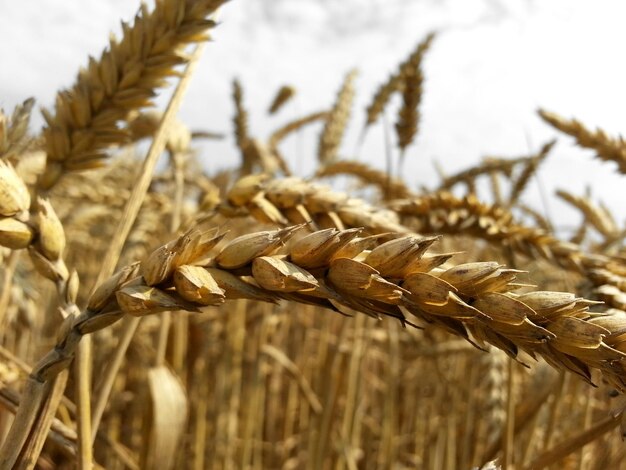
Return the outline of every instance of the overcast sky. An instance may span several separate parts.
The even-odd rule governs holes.
[[[626,36],[624,3],[609,0],[232,0],[223,8],[213,42],[207,47],[180,115],[192,128],[231,132],[231,81],[236,75],[243,83],[253,134],[263,137],[290,118],[331,105],[345,72],[356,66],[359,70],[355,111],[343,151],[346,156],[352,154],[364,116],[363,109],[371,94],[426,33],[434,29],[440,32],[423,66],[426,78],[421,135],[408,153],[405,176],[411,185],[435,186],[437,179],[432,162],[436,159],[448,173],[477,162],[483,155],[518,156],[535,149],[558,134],[540,121],[534,112],[541,106],[616,134],[626,129],[625,93],[626,71],[622,57]],[[88,54],[99,55],[111,31],[119,32],[119,19],[131,19],[139,5],[135,0],[26,0],[0,2],[0,106],[7,110],[31,95],[41,106],[50,106],[57,89],[71,85],[79,66],[85,65]],[[549,197],[550,213],[561,223],[574,215],[557,202],[552,194],[557,186],[581,195],[587,185],[593,186],[593,195],[618,212],[620,221],[626,219],[624,180],[615,173],[615,166],[592,159],[592,153],[575,149],[568,137],[559,137],[559,144],[539,176]],[[314,166],[317,128],[286,142],[285,152],[302,175],[308,174]],[[237,155],[230,138],[226,143],[205,145],[202,154],[210,170],[237,163]],[[298,99],[276,117],[268,119],[265,112],[276,88],[286,82],[298,88]],[[361,157],[384,169],[383,130],[380,124],[369,133]],[[536,206],[540,203],[535,183],[527,196]]]

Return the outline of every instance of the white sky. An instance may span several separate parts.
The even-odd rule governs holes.
[[[223,8],[213,42],[207,48],[180,115],[191,127],[231,132],[231,79],[237,75],[243,83],[253,133],[262,137],[291,118],[331,105],[344,74],[353,67],[359,68],[355,114],[343,150],[346,155],[352,154],[364,118],[363,108],[375,89],[429,30],[441,30],[424,64],[426,80],[421,134],[407,156],[405,176],[412,185],[434,186],[438,179],[431,163],[435,159],[450,173],[477,162],[482,155],[522,156],[558,134],[538,119],[534,111],[540,106],[616,134],[625,129],[625,97],[626,70],[621,52],[626,41],[626,3],[611,0],[234,0]],[[139,4],[133,0],[25,0],[0,2],[0,106],[7,110],[31,95],[43,106],[50,106],[56,90],[71,84],[79,66],[86,64],[87,54],[100,54],[110,31],[119,32],[119,19],[131,19]],[[622,220],[626,219],[624,179],[615,173],[615,165],[593,160],[591,152],[574,149],[571,138],[559,137],[559,144],[539,175],[549,197],[550,213],[559,223],[572,224],[574,211],[559,203],[552,195],[557,186],[581,195],[587,185],[592,185],[594,198],[604,200]],[[292,165],[306,175],[314,166],[317,127],[285,143],[285,153],[292,158]],[[203,155],[209,170],[237,163],[237,155],[230,138],[226,143],[205,145]],[[264,115],[275,89],[283,83],[295,84],[299,91],[298,98],[274,119]],[[361,157],[384,168],[383,131],[380,125],[370,131]],[[526,195],[535,206],[540,205],[536,182]]]

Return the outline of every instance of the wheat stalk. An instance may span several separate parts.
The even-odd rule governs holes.
[[[522,171],[517,178],[513,181],[508,200],[508,205],[511,206],[517,202],[527,186],[530,180],[536,173],[539,167],[545,160],[556,143],[555,139],[541,146],[543,147],[533,156],[530,159],[525,165]]]

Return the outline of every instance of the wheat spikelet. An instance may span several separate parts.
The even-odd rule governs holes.
[[[338,151],[350,116],[352,104],[354,96],[354,81],[357,74],[356,70],[352,70],[347,75],[341,88],[338,93],[334,106],[329,113],[323,130],[320,136],[318,148],[318,161],[322,164],[327,164],[337,159],[338,155]]]
[[[419,68],[423,57],[429,48],[434,38],[434,33],[430,33],[424,40],[419,43],[416,48],[406,60],[398,66],[398,71],[389,78],[389,80],[380,87],[372,98],[372,102],[367,106],[366,111],[367,116],[366,123],[366,127],[374,124],[395,92],[402,91],[405,84],[404,79],[406,72],[411,69]]]
[[[295,96],[296,90],[293,86],[288,85],[284,85],[279,88],[272,102],[268,111],[268,114],[275,114],[280,109],[289,101]]]
[[[407,187],[403,181],[394,178],[390,178],[388,174],[380,170],[376,169],[365,163],[355,161],[341,160],[322,167],[316,173],[316,177],[326,177],[338,175],[348,175],[357,177],[365,183],[375,185],[385,194],[387,198],[407,198],[413,195],[412,191]]]
[[[76,83],[71,89],[61,92],[57,95],[54,114],[44,111],[46,123],[43,133],[48,162],[39,183],[44,188],[51,188],[64,172],[99,167],[106,158],[106,149],[113,145],[119,145],[128,141],[128,131],[120,126],[128,117],[131,112],[150,105],[156,89],[163,86],[166,78],[176,74],[175,67],[185,63],[189,59],[180,51],[185,45],[207,39],[206,31],[214,26],[214,22],[205,19],[222,4],[223,0],[164,0],[156,3],[155,9],[150,13],[144,4],[137,16],[133,25],[123,24],[123,36],[121,40],[111,39],[108,50],[104,51],[99,59],[90,58],[88,67],[79,73]]]
[[[578,144],[582,147],[595,150],[597,157],[605,161],[614,161],[618,166],[618,171],[622,173],[626,173],[626,143],[622,137],[613,138],[609,136],[601,129],[597,129],[595,132],[588,129],[579,121],[575,119],[568,120],[561,117],[554,113],[540,109],[538,113],[543,120],[560,131],[569,135],[575,138]]]

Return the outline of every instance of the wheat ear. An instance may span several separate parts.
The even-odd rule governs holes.
[[[350,197],[346,194],[334,191],[327,186],[294,177],[268,180],[265,175],[251,175],[238,180],[226,194],[226,201],[217,205],[209,216],[219,214],[226,218],[246,216],[250,215],[262,222],[283,225],[305,223],[311,223],[313,227],[325,228],[332,227],[340,228],[365,227],[372,235],[387,232],[405,232],[410,231],[399,223],[398,215],[391,211],[373,206],[361,199]]]
[[[76,83],[68,90],[62,91],[57,94],[54,113],[43,110],[46,123],[43,134],[47,156],[46,168],[38,184],[43,188],[51,188],[65,172],[99,167],[107,157],[106,151],[109,147],[126,143],[129,136],[127,130],[121,126],[133,111],[149,106],[157,88],[164,86],[167,78],[177,74],[176,67],[187,62],[188,58],[181,49],[188,44],[206,40],[208,31],[216,24],[208,18],[225,0],[158,0],[152,12],[144,3],[136,17],[133,26],[123,23],[123,36],[121,40],[111,39],[108,49],[104,51],[99,59],[91,58],[88,66],[79,73]]]
[[[590,224],[602,235],[608,240],[613,240],[620,236],[621,231],[613,217],[606,207],[596,206],[588,197],[576,196],[564,190],[557,190],[556,195],[582,212],[586,222]]]
[[[295,96],[296,90],[293,86],[288,85],[284,85],[279,88],[272,102],[268,111],[268,114],[274,114],[280,110],[283,106]]]
[[[402,105],[398,112],[398,117],[395,126],[398,144],[401,153],[400,169],[402,165],[406,149],[414,140],[418,132],[420,117],[419,106],[421,102],[423,89],[423,83],[422,60],[426,51],[430,48],[434,35],[430,34],[419,45],[416,53],[410,59],[406,66],[402,67],[401,74],[403,83],[402,88]]]
[[[320,136],[318,148],[318,159],[321,164],[327,164],[337,159],[338,155],[338,151],[347,125],[350,117],[351,109],[354,96],[354,81],[357,74],[356,70],[352,70],[347,75],[341,88],[338,93],[334,106],[329,113],[323,130]]]
[[[407,227],[424,234],[465,234],[484,239],[510,248],[516,252],[532,258],[541,257],[557,265],[584,274],[594,285],[596,294],[609,305],[620,310],[626,310],[626,295],[622,290],[622,279],[626,279],[626,265],[621,258],[586,252],[576,244],[560,240],[542,229],[523,225],[515,221],[512,214],[504,208],[482,203],[473,195],[459,198],[450,193],[443,192],[412,199],[393,201],[388,205],[400,216],[401,222]]]
[[[371,102],[366,109],[366,128],[375,123],[384,110],[387,104],[395,92],[403,91],[405,72],[413,68],[421,63],[422,58],[429,48],[435,36],[434,33],[430,33],[424,40],[419,42],[415,49],[405,61],[400,64],[397,71],[390,77],[388,81],[381,85],[373,97]]]
[[[20,105],[17,105],[10,117],[6,116],[2,110],[0,110],[0,159],[11,161],[24,152],[31,142],[28,135],[28,128],[31,112],[34,105],[34,98],[29,98]]]
[[[358,229],[343,230],[327,229],[301,236],[302,225],[279,230],[251,233],[235,238],[220,249],[214,249],[223,236],[214,229],[207,231],[193,230],[154,251],[145,262],[127,267],[101,285],[90,298],[87,309],[64,328],[57,346],[34,367],[32,374],[39,382],[49,381],[70,361],[81,336],[109,326],[126,314],[138,317],[176,309],[195,311],[202,306],[222,304],[227,299],[245,298],[273,302],[283,299],[349,313],[351,309],[376,317],[389,316],[409,325],[414,319],[441,326],[464,338],[494,345],[516,359],[520,351],[542,356],[553,365],[573,372],[591,382],[591,369],[599,369],[607,379],[621,390],[625,389],[621,332],[626,325],[626,316],[623,312],[598,314],[587,312],[593,302],[565,293],[538,291],[515,295],[517,270],[508,269],[495,262],[468,263],[446,268],[439,267],[451,256],[431,255],[427,251],[439,237],[400,236],[387,241],[360,238]]]
[[[248,131],[248,113],[243,103],[243,89],[239,80],[235,79],[233,82],[233,92],[232,94],[235,107],[235,113],[233,120],[235,140],[240,151],[244,153],[250,139]]]
[[[475,186],[475,181],[477,177],[488,175],[495,173],[502,174],[508,177],[512,176],[514,168],[520,165],[530,165],[534,160],[535,156],[526,156],[514,158],[502,158],[488,157],[484,158],[482,162],[469,168],[460,171],[452,175],[445,177],[440,185],[439,190],[448,190],[461,183],[465,184],[470,188]]]
[[[602,160],[615,162],[618,166],[618,171],[626,174],[626,143],[621,136],[616,138],[608,136],[601,128],[593,132],[587,128],[579,121],[575,119],[568,120],[554,113],[541,109],[537,112],[543,120],[558,130],[575,138],[577,143],[582,147],[591,149],[596,151],[596,156]]]

